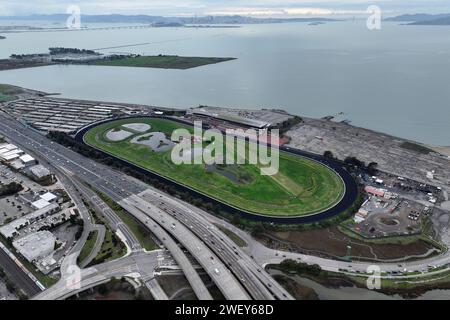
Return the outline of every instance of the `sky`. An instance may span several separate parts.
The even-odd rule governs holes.
[[[235,14],[259,17],[285,17],[324,16],[344,16],[364,14],[370,5],[378,5],[386,16],[408,13],[450,13],[450,0],[444,0],[331,0],[327,1],[321,0],[24,0],[0,0],[0,16],[65,13],[69,6],[76,5],[80,7],[82,14],[140,14],[170,16],[178,16],[231,15]]]

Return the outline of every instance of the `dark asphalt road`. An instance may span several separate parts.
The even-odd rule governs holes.
[[[17,287],[21,288],[29,297],[31,297],[41,292],[40,288],[34,283],[34,281],[29,278],[27,274],[25,274],[23,270],[19,268],[15,262],[0,248],[0,266],[5,272],[10,280],[15,283]]]

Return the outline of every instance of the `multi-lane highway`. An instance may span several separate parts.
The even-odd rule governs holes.
[[[278,263],[287,258],[298,260],[312,264],[317,264],[326,270],[341,272],[343,270],[366,272],[371,263],[357,262],[350,263],[291,253],[281,253],[256,244],[251,246],[255,259],[250,258],[249,253],[237,248],[233,242],[212,224],[214,219],[206,212],[173,198],[108,167],[101,165],[51,141],[33,130],[24,126],[8,116],[0,113],[0,121],[3,125],[0,129],[0,133],[17,143],[49,159],[52,163],[77,174],[80,180],[87,182],[119,203],[139,220],[143,222],[164,244],[171,252],[176,250],[168,239],[172,237],[183,245],[209,274],[219,288],[226,292],[227,298],[244,298],[244,296],[257,299],[288,299],[292,298],[284,289],[265,272],[261,265],[268,263]],[[433,258],[402,264],[380,264],[382,271],[402,271],[406,268],[411,271],[426,271],[429,265],[446,266],[450,263],[450,254],[446,254]],[[194,274],[185,267],[183,270],[187,276]],[[201,250],[195,249],[190,243],[199,244]],[[175,253],[174,257],[183,269],[183,264],[177,258]],[[229,283],[233,290],[225,289]],[[212,268],[213,260],[218,267]],[[197,290],[195,294],[200,295],[201,290]],[[191,285],[197,281],[191,279]]]
[[[93,191],[84,185],[75,175],[72,180],[78,191],[82,194],[84,199],[85,199],[91,203],[97,211],[101,213],[103,217],[107,220],[108,224],[116,233],[126,245],[129,251],[137,251],[142,249],[141,245],[135,236],[126,224],[122,222],[115,212]]]
[[[146,211],[154,214],[154,218],[158,220],[158,213],[160,213],[161,223],[172,228],[172,234],[183,244],[185,243],[182,239],[187,229],[196,235],[198,239],[202,239],[205,244],[212,253],[212,257],[217,256],[220,260],[225,262],[227,268],[229,268],[254,299],[286,299],[290,297],[280,285],[276,282],[259,266],[224,234],[202,216],[204,212],[191,210],[187,205],[153,189],[149,189],[136,196],[132,196],[135,202],[146,203],[147,206],[153,209]],[[133,201],[133,199],[126,199],[123,201]],[[213,263],[217,258],[210,259]]]
[[[138,278],[143,277],[153,279],[153,272],[157,265],[158,251],[146,252],[140,251],[130,254],[129,256],[81,270],[79,274],[75,274],[74,269],[70,269],[63,271],[67,276],[49,289],[46,290],[34,297],[35,300],[58,300],[67,298],[77,293],[81,292],[98,285],[107,282],[113,278],[120,278],[126,276]]]
[[[0,129],[0,133],[8,137],[16,143],[51,161],[53,164],[77,174],[80,179],[87,182],[116,201],[120,203],[125,199],[135,196],[146,190],[146,186],[129,179],[127,176],[108,167],[101,165],[51,141],[32,129],[24,126],[2,112],[0,119],[4,126]],[[274,298],[266,286],[278,287],[277,282],[270,278],[270,283],[262,285],[255,274],[263,271],[252,270],[248,267],[239,267],[239,272],[231,277],[235,281],[229,281],[229,277],[218,276],[227,274],[237,258],[231,260],[225,259],[225,254],[221,254],[221,260],[217,258],[217,264],[222,263],[228,266],[222,271],[218,268],[208,268],[210,276],[215,279],[219,288],[231,287],[233,294],[228,295],[228,299],[241,299],[247,296],[259,298]],[[184,244],[202,242],[205,250],[211,245],[200,240],[204,237],[199,237],[189,230],[185,233]],[[190,252],[201,265],[208,265],[212,255],[205,255],[203,251],[191,250]],[[159,227],[167,233],[174,235],[176,229],[159,224]],[[213,225],[205,225],[206,234],[212,229]],[[289,294],[284,291],[282,297],[290,298]],[[141,208],[137,210],[143,210],[148,214],[150,210]],[[169,216],[167,212],[161,210],[161,214]],[[238,288],[246,287],[247,292]],[[227,238],[222,233],[221,238]],[[195,223],[200,226],[203,222]],[[233,283],[240,283],[239,287]],[[138,201],[132,205],[137,206]]]

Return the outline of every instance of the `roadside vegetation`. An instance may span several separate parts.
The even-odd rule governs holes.
[[[128,227],[138,240],[141,245],[145,250],[150,251],[154,250],[159,249],[158,245],[154,241],[150,232],[138,222],[128,213],[121,207],[106,195],[97,191],[96,192],[97,194],[119,217]]]
[[[386,273],[382,274],[381,284],[381,288],[374,291],[389,295],[399,295],[406,299],[413,299],[419,297],[428,291],[433,290],[446,290],[450,289],[450,270],[447,267],[439,269],[431,269],[425,273],[406,273],[402,276],[409,276],[403,279],[395,276],[388,278]],[[355,286],[363,289],[367,289],[367,279],[371,274],[358,273],[337,273],[322,270],[318,265],[309,265],[291,260],[286,260],[278,265],[269,265],[265,268],[282,271],[287,276],[291,278],[291,282],[296,280],[292,276],[297,276],[309,279],[326,287],[330,288],[351,287]]]
[[[96,257],[89,263],[87,267],[114,260],[118,259],[122,257],[126,254],[126,247],[108,227],[105,233],[105,238],[103,242],[100,250]]]
[[[98,214],[84,199],[83,202],[88,209],[92,217],[95,224],[102,224],[105,228],[105,236],[100,250],[95,258],[89,263],[87,267],[91,266],[105,262],[114,260],[120,258],[126,254],[126,246],[118,238],[110,227],[107,223],[105,218]],[[88,238],[82,250],[85,250],[86,257],[90,254],[95,243],[96,239],[90,238]],[[83,261],[79,256],[78,260],[79,262]],[[93,233],[91,232],[89,236]],[[98,236],[98,233],[95,235]]]
[[[12,86],[3,84],[0,84],[0,103],[3,102],[7,102],[16,99],[15,94],[19,93],[18,92],[18,89]]]
[[[97,230],[93,230],[95,231],[90,232],[84,246],[83,247],[78,258],[78,263],[82,263],[91,253],[97,240],[98,235],[98,231]]]
[[[247,245],[247,243],[240,237],[237,234],[230,230],[229,229],[217,224],[214,225],[220,230],[236,244],[237,246],[242,247],[246,247]]]

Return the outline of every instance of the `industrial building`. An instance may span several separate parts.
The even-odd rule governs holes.
[[[24,165],[25,166],[30,166],[36,164],[36,160],[31,156],[27,154],[24,155],[19,157],[19,158]]]
[[[207,117],[226,121],[240,125],[261,129],[270,127],[270,123],[267,122],[238,116],[227,113],[217,112],[212,112],[204,108],[192,109],[192,114],[199,116]]]
[[[259,129],[271,128],[278,127],[287,121],[288,121],[294,117],[281,110],[260,110],[234,109],[206,106],[203,106],[191,109],[187,111],[187,113],[198,117],[204,117],[218,121],[223,121],[240,126],[249,127]]]
[[[16,240],[13,243],[14,248],[24,257],[30,262],[32,262],[46,257],[53,253],[55,246],[56,238],[51,232],[47,231],[38,231],[40,232],[33,233]]]
[[[0,227],[0,232],[4,237],[8,239],[17,236],[19,231],[23,228],[56,212],[60,210],[59,204],[53,203],[15,220],[6,225]]]
[[[16,146],[12,144],[6,143],[2,143],[4,144],[0,144],[0,161],[4,162],[12,167],[17,170],[19,170],[32,165],[36,164],[36,160],[31,156],[27,154]]]
[[[42,180],[50,176],[51,174],[51,172],[45,167],[41,165],[35,165],[29,168],[30,172],[33,178],[38,181]]]

